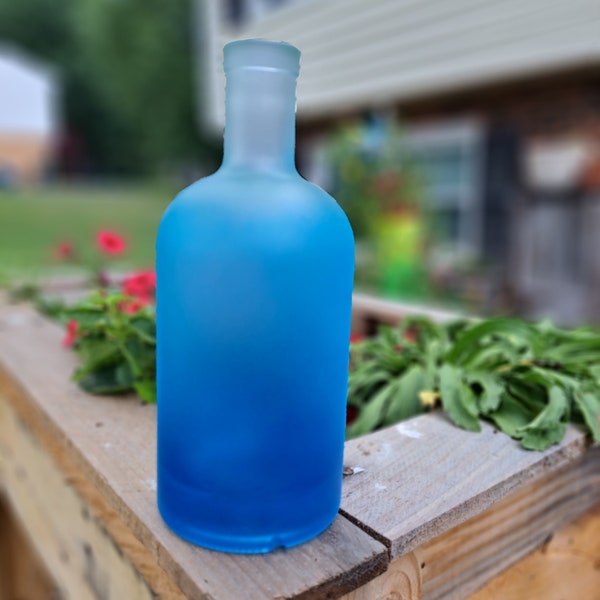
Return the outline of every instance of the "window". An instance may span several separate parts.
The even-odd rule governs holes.
[[[434,124],[410,128],[407,133],[406,144],[410,156],[420,171],[424,188],[425,206],[433,226],[434,249],[456,259],[478,257],[481,252],[483,171],[484,157],[482,126],[474,120]]]
[[[248,23],[259,21],[277,9],[285,5],[291,5],[301,0],[227,0],[225,13],[227,21],[231,24],[237,27],[242,26]]]

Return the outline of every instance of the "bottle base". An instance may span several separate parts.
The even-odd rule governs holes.
[[[176,535],[193,544],[212,550],[229,553],[244,554],[262,554],[271,552],[278,549],[286,549],[294,547],[313,539],[325,531],[333,522],[338,512],[318,523],[312,524],[305,529],[261,535],[243,536],[226,535],[219,533],[215,533],[194,527],[163,507],[159,504],[159,513],[166,524]]]

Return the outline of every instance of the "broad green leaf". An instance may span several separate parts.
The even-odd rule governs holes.
[[[420,366],[416,365],[409,368],[397,381],[396,390],[391,398],[389,406],[383,424],[392,424],[418,414],[423,411],[419,396],[419,392],[423,389],[424,373],[424,369]]]
[[[523,427],[523,431],[534,430],[534,429],[541,430],[551,429],[557,426],[561,421],[567,409],[568,401],[567,397],[563,389],[558,386],[552,386],[549,391],[548,396],[548,403],[544,409],[529,423]]]
[[[529,450],[536,450],[541,451],[545,450],[552,445],[561,441],[564,436],[566,429],[566,423],[557,423],[555,426],[543,429],[537,429],[525,430],[521,442],[523,447]]]
[[[155,350],[153,345],[149,345],[142,341],[140,338],[129,335],[125,341],[125,346],[137,364],[141,365],[148,360],[149,355],[154,355]]]
[[[481,322],[465,330],[459,335],[455,344],[446,356],[446,361],[459,365],[465,365],[475,358],[479,351],[479,347],[482,341],[491,336],[503,336],[512,340],[518,340],[533,346],[537,344],[537,333],[532,326],[521,320],[501,317]]]
[[[152,403],[156,402],[156,384],[155,380],[146,380],[144,381],[138,381],[134,383],[134,388],[137,393],[144,402],[148,403]]]
[[[593,394],[589,392],[584,392],[574,394],[574,401],[577,408],[581,414],[586,425],[592,435],[595,442],[600,442],[600,426],[599,422],[600,418],[600,399],[597,394]]]
[[[133,332],[143,341],[152,345],[156,345],[156,330],[155,321],[146,317],[144,318],[135,318],[130,322],[130,326]]]
[[[566,425],[562,420],[568,407],[568,399],[563,389],[557,385],[550,388],[548,395],[549,397],[547,406],[529,423],[518,430],[518,432],[522,437],[522,443],[523,447],[533,450],[544,450],[550,446],[560,441],[564,435],[566,429]]]
[[[397,374],[403,371],[407,366],[408,361],[406,356],[403,355],[403,353],[389,353],[381,357],[380,362],[381,366],[389,372],[393,374]]]
[[[389,373],[384,370],[376,363],[365,363],[355,370],[350,372],[348,382],[348,395],[351,397],[355,395],[363,396],[367,392],[371,393],[378,389],[390,379]]]
[[[94,371],[108,366],[117,364],[121,359],[121,355],[117,346],[113,343],[105,339],[96,340],[83,338],[79,349],[79,353],[81,360],[81,365],[77,370],[74,376],[76,380]]]
[[[588,362],[600,362],[600,335],[598,336],[588,337],[574,341],[568,341],[549,350],[547,354],[547,358],[566,364],[574,362],[579,362],[583,363]]]
[[[457,337],[465,330],[472,326],[474,321],[466,319],[460,319],[445,324],[445,330],[448,340],[449,341],[454,342]]]
[[[443,328],[430,319],[423,317],[405,317],[402,321],[400,329],[402,339],[404,339],[406,332],[415,330],[416,334],[416,344],[420,347],[422,347],[432,340],[440,340],[444,338],[445,334]]]
[[[578,386],[579,382],[573,377],[562,373],[558,370],[534,366],[523,374],[522,378],[523,380],[550,388],[554,385],[560,386],[566,390],[572,389]]]
[[[86,391],[93,394],[119,394],[128,392],[132,390],[134,380],[130,370],[128,370],[127,365],[120,364],[115,366],[96,370],[88,374],[77,383]]]
[[[476,399],[470,387],[464,384],[462,380],[462,371],[449,364],[445,364],[440,371],[440,389],[442,404],[444,409],[455,424],[468,430],[475,431],[480,431],[481,428],[478,417],[478,412]]]
[[[384,386],[378,391],[367,404],[363,406],[356,420],[347,428],[347,438],[356,437],[365,433],[372,431],[383,422],[390,399],[396,393],[398,382],[396,381]]]
[[[513,357],[508,355],[507,351],[495,344],[483,348],[473,357],[469,363],[469,369],[480,371],[483,370],[493,371],[498,370],[501,366],[509,364],[513,362]]]
[[[522,428],[530,422],[534,414],[514,398],[505,393],[502,397],[501,403],[498,409],[487,416],[492,420],[499,430],[514,438],[522,438]]]
[[[599,386],[600,384],[600,364],[596,364],[598,365],[593,365],[589,367],[589,371],[591,376],[595,379]]]
[[[439,363],[441,359],[441,355],[443,351],[443,347],[441,342],[437,340],[431,340],[426,347],[423,361],[424,371],[424,375],[423,388],[432,390],[439,388]]]
[[[480,412],[484,415],[488,414],[493,411],[497,410],[500,404],[505,388],[504,382],[497,376],[493,374],[484,372],[479,372],[467,375],[469,382],[478,384],[482,390],[478,397],[478,404]]]
[[[523,381],[518,372],[513,371],[504,379],[507,383],[507,391],[524,406],[534,414],[537,414],[543,410],[546,404],[547,398],[547,392],[545,387],[535,384]]]
[[[70,320],[75,320],[83,328],[96,328],[105,327],[108,320],[106,314],[100,310],[95,310],[85,311],[77,310],[75,311],[69,311],[65,313],[66,317],[65,321]]]

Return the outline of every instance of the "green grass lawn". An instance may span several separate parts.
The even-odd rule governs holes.
[[[98,262],[102,256],[96,245],[96,234],[103,229],[113,230],[126,238],[127,248],[122,257],[107,260],[105,265],[114,270],[126,270],[136,268],[152,268],[154,264],[154,247],[156,232],[162,213],[177,191],[164,184],[123,184],[89,185],[77,184],[9,190],[0,190],[0,282],[9,283],[17,279],[32,278],[73,271]],[[78,260],[68,264],[57,259],[54,254],[55,247],[62,241],[68,241],[74,246]]]

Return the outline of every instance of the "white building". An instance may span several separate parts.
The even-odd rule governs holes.
[[[56,73],[50,68],[42,65],[20,53],[10,49],[0,48],[0,184],[22,181],[35,181],[43,177],[51,156],[58,123],[57,106],[58,84]]]
[[[599,0],[409,0],[198,0],[202,10],[205,122],[215,129],[223,124],[222,46],[233,39],[262,38],[291,42],[302,51],[297,113],[299,149],[315,146],[315,140],[343,118],[374,110],[399,117],[407,134],[405,140],[428,176],[428,202],[447,232],[444,252],[466,252],[496,272],[498,284],[490,296],[492,303],[504,295],[511,308],[534,317],[548,315],[562,322],[600,321],[600,243],[595,233],[600,225],[600,8]]]

